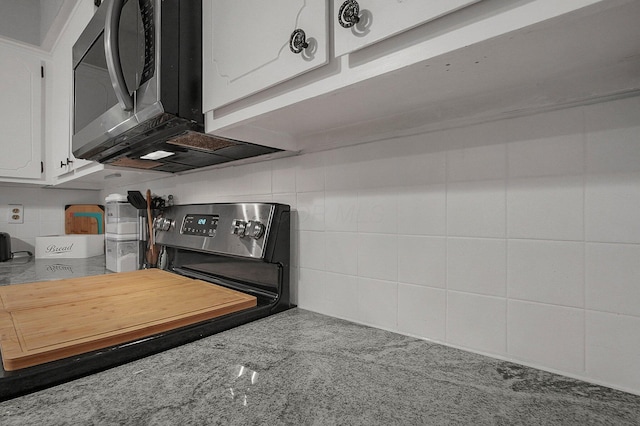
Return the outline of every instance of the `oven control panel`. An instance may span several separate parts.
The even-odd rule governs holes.
[[[219,219],[218,215],[189,214],[185,216],[180,233],[187,235],[194,235],[211,237],[215,236],[217,230]]]
[[[217,253],[254,258],[262,258],[268,241],[276,212],[289,211],[289,206],[275,203],[217,203],[211,204],[176,205],[167,208],[161,217],[157,218],[154,223],[156,243],[162,245],[213,253]]]

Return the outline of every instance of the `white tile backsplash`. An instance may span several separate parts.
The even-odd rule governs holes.
[[[446,235],[446,189],[445,184],[431,184],[433,185],[402,187],[397,189],[397,230],[399,234],[410,235],[423,235],[442,236]]]
[[[356,276],[358,272],[358,234],[354,232],[326,232],[326,253],[323,257],[325,258],[327,271],[343,274]]]
[[[447,288],[451,290],[506,297],[506,241],[502,239],[491,239],[449,238],[447,242]]]
[[[586,169],[588,173],[617,173],[640,172],[640,97],[633,97],[612,102],[596,104],[585,107],[586,144]]]
[[[327,297],[326,293],[327,283],[327,274],[325,271],[303,268],[299,268],[298,279],[296,289],[298,305],[307,309],[318,312],[325,312],[327,305]]]
[[[398,296],[398,286],[397,282],[379,280],[367,278],[358,278],[358,301],[357,305],[358,313],[358,319],[367,324],[381,327],[390,330],[397,330]]]
[[[474,181],[448,184],[447,191],[447,234],[453,236],[480,237],[489,237],[504,238],[506,234],[506,214],[505,207],[506,201],[505,180],[494,180],[492,181]]]
[[[396,281],[398,276],[398,238],[396,235],[374,234],[359,234],[358,241],[357,263],[359,276],[384,280]]]
[[[536,177],[562,175],[579,175],[583,173],[585,156],[584,137],[582,133],[583,113],[582,109],[570,109],[521,118],[511,121],[507,131],[512,134],[507,143],[509,177],[515,178],[522,177]]]
[[[584,307],[585,269],[584,243],[557,241],[510,240],[508,246],[508,294],[510,298],[565,306]]]
[[[442,289],[431,288],[422,286],[400,283],[398,286],[398,330],[399,332],[422,337],[432,340],[441,341],[445,341],[446,307],[446,291]]]
[[[398,215],[397,202],[397,193],[389,188],[378,190],[362,190],[358,192],[358,204],[357,229],[359,232],[397,234]]]
[[[296,190],[298,193],[324,191],[325,189],[325,184],[324,153],[320,152],[303,156],[296,157]]]
[[[323,312],[329,315],[347,319],[359,320],[357,308],[358,304],[359,296],[358,277],[335,273],[326,273],[324,287],[325,287],[324,300],[325,300]]]
[[[292,292],[299,307],[520,362],[640,392],[640,335],[640,177],[640,97],[455,128],[241,166],[193,173],[157,182],[161,189],[174,188],[179,203],[260,197],[292,204]]]
[[[288,157],[274,160],[270,163],[272,172],[271,176],[272,190],[274,194],[289,193],[296,193],[296,169],[295,164],[296,160],[295,157],[291,158]]]
[[[358,202],[357,191],[344,190],[342,191],[329,191],[325,192],[325,225],[327,231],[356,231],[358,226]]]
[[[494,144],[492,145],[478,146],[467,148],[447,151],[447,179],[451,182],[505,179],[506,175],[506,144]]]
[[[510,300],[508,307],[508,354],[519,359],[563,371],[574,373],[580,373],[584,371],[585,337],[585,329],[584,310],[526,302],[522,301]]]
[[[297,193],[297,208],[299,227],[300,230],[318,231],[325,231],[325,215],[324,192],[308,192],[306,193]]]
[[[479,351],[496,354],[504,354],[506,350],[506,332],[507,328],[506,319],[507,302],[505,298],[491,297],[461,292],[447,291],[446,333],[447,342],[467,348],[472,348]]]
[[[613,313],[632,315],[640,317],[640,245],[606,244],[588,243],[586,247],[586,308]]]
[[[587,176],[586,184],[585,217],[586,237],[588,241],[603,242],[640,243],[640,191],[640,173],[626,173],[613,175],[595,175]]]
[[[584,240],[584,188],[582,176],[570,176],[568,177],[550,177],[513,179],[509,181],[507,192],[507,205],[508,237],[513,238],[521,238],[563,240]]]
[[[398,281],[404,283],[415,284],[432,287],[444,288],[446,284],[446,239],[442,237],[410,236],[398,236]]]
[[[299,266],[302,268],[306,268],[322,270],[326,269],[325,255],[326,251],[326,235],[324,232],[310,231],[301,231],[299,235]]]
[[[587,311],[586,316],[586,371],[588,376],[599,381],[637,393],[640,388],[640,370],[639,366],[640,350],[640,317],[628,316],[591,311]]]

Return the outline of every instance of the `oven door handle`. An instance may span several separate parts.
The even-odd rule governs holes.
[[[107,67],[115,94],[121,106],[124,111],[131,111],[134,106],[133,98],[129,93],[126,84],[122,67],[119,49],[119,24],[120,18],[124,4],[124,0],[111,0],[108,5],[105,22],[105,35],[104,42]]]

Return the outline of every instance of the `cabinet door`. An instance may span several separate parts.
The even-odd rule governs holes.
[[[34,55],[8,46],[0,45],[0,152],[0,176],[14,178],[41,178],[42,132],[42,92],[41,59]]]
[[[349,53],[396,34],[440,17],[481,0],[400,0],[396,1],[384,0],[334,0],[334,25],[335,55],[339,56]]]
[[[267,88],[324,64],[328,62],[327,43],[327,1],[321,0],[203,0],[203,111],[209,111]],[[307,48],[298,47],[299,53],[294,53],[290,47],[290,42],[293,32],[299,28],[305,32]],[[301,34],[297,33],[297,39],[302,42]]]

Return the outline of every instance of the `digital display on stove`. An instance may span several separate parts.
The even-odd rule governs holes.
[[[197,215],[186,215],[181,228],[181,234],[214,237],[218,225],[219,217],[218,215]]]

